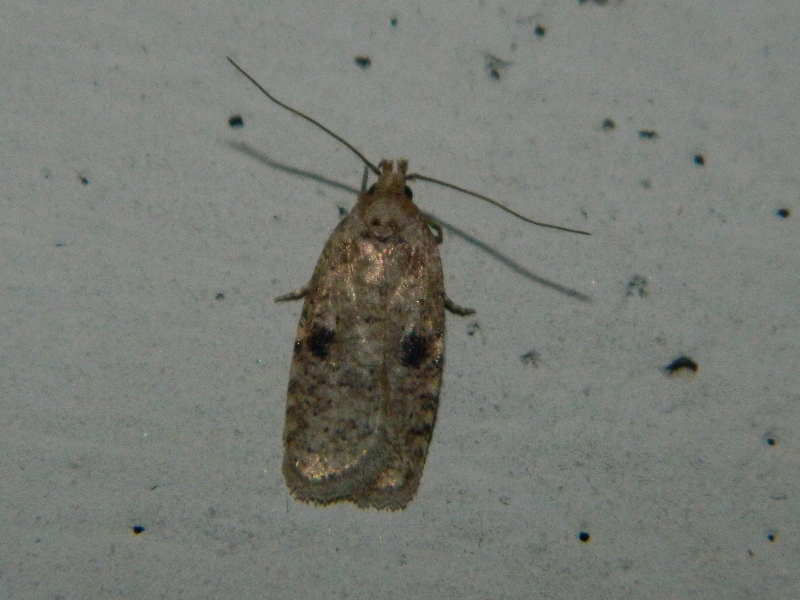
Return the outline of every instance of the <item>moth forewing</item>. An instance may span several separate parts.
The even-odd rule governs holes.
[[[435,421],[444,360],[444,321],[445,299],[441,261],[436,241],[427,221],[407,195],[405,181],[406,162],[401,161],[396,172],[389,161],[382,164],[379,180],[369,191],[361,194],[355,208],[335,229],[324,249],[307,288],[291,366],[284,437],[285,444],[284,473],[289,488],[298,499],[323,504],[346,499],[363,507],[403,509],[414,496],[419,483]]]

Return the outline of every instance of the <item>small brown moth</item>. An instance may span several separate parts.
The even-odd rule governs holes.
[[[274,103],[311,122],[352,150],[378,177],[376,184],[360,194],[355,207],[332,233],[306,286],[275,301],[304,299],[291,365],[283,439],[285,448],[283,471],[288,488],[298,500],[323,505],[348,500],[362,508],[401,510],[413,499],[420,481],[436,417],[444,360],[445,308],[461,316],[475,311],[457,306],[445,295],[441,260],[437,245],[441,240],[441,229],[430,223],[413,203],[408,181],[415,179],[438,183],[483,199],[533,224],[584,234],[588,233],[529,220],[486,197],[439,180],[407,172],[407,161],[381,161],[376,168],[353,146],[315,120],[275,99],[234,61],[227,59]]]

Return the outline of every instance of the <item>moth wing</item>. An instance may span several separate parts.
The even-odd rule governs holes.
[[[443,364],[444,340],[444,293],[441,261],[436,243],[424,218],[419,213],[403,227],[401,238],[383,247],[364,236],[364,225],[353,213],[342,221],[328,240],[309,285],[296,338],[290,376],[284,437],[285,444],[284,473],[289,488],[298,499],[323,504],[347,499],[361,506],[395,509],[404,507],[412,499],[418,487],[436,417]]]

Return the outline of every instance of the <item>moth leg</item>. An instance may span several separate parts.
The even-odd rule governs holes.
[[[443,232],[442,228],[439,224],[429,219],[427,221],[428,226],[435,231],[434,239],[437,245],[442,243],[443,237]]]
[[[281,302],[297,300],[302,299],[307,295],[309,288],[307,284],[306,286],[294,291],[287,294],[276,297],[274,301],[277,302]]]
[[[444,299],[445,308],[455,315],[464,316],[475,314],[475,309],[462,307],[456,304],[445,294]],[[435,231],[434,239],[437,245],[443,241],[443,231],[441,225],[432,220],[428,219],[427,222],[428,226]]]
[[[461,316],[467,316],[476,313],[475,309],[467,308],[462,307],[454,303],[450,298],[445,295],[444,300],[445,308],[454,314]]]

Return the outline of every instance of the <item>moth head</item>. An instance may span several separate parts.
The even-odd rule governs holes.
[[[398,160],[396,171],[393,162],[384,160],[379,163],[380,173],[378,180],[367,192],[361,194],[354,211],[365,227],[365,236],[383,243],[395,239],[403,229],[417,222],[419,211],[412,200],[412,192],[406,184],[406,176],[408,164],[407,160]]]
[[[397,162],[397,171],[394,170],[394,161],[382,160],[379,164],[380,174],[377,182],[369,188],[367,195],[378,194],[402,194],[412,201],[413,195],[411,190],[406,184],[406,176],[408,168],[408,161],[400,158]]]

